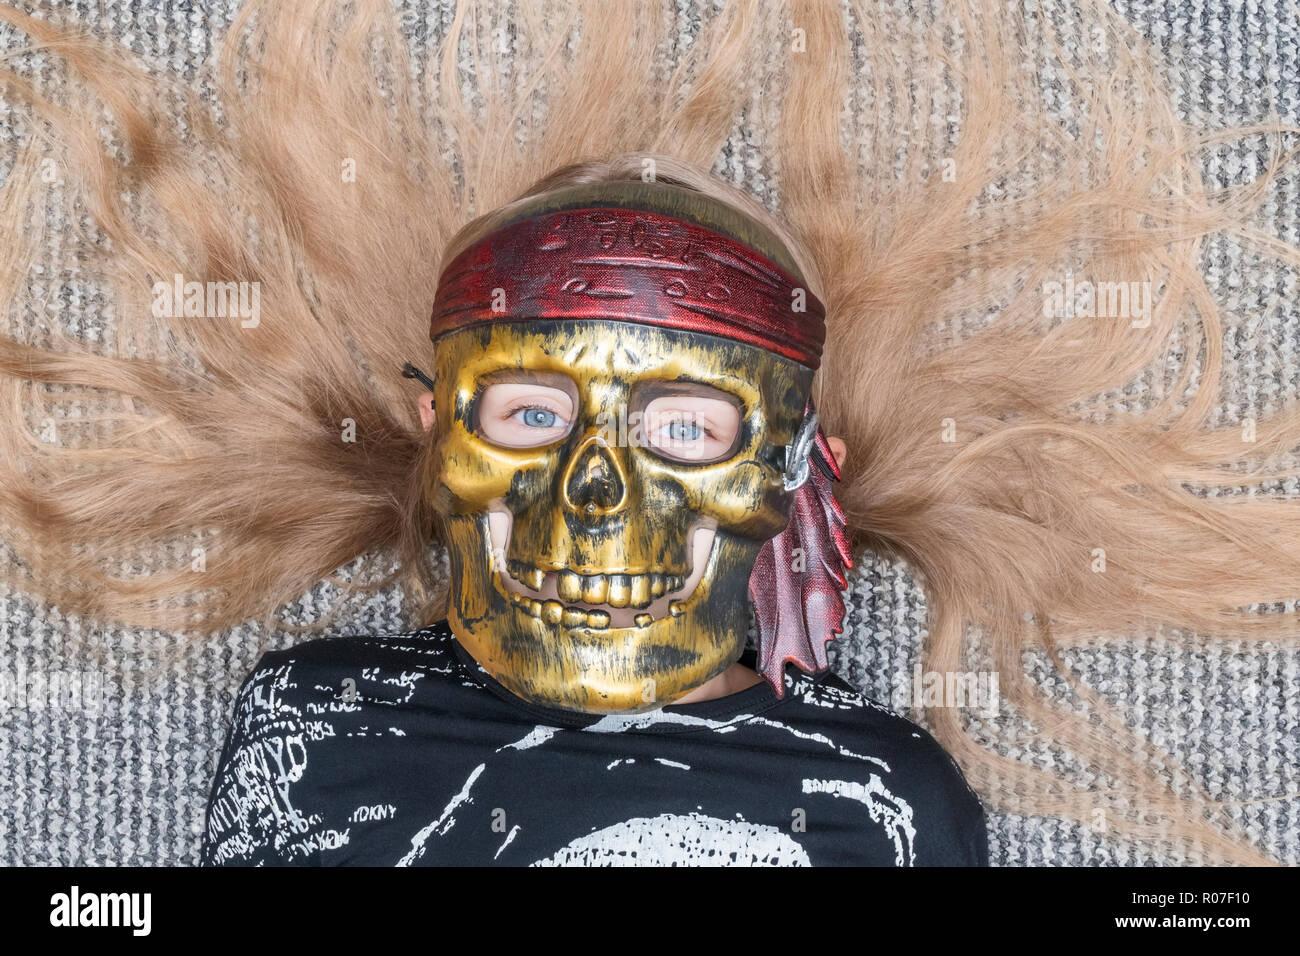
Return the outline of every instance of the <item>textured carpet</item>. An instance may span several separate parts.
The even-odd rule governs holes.
[[[0,715],[0,862],[39,864],[190,864],[196,861],[207,792],[226,727],[233,693],[263,648],[281,647],[321,634],[394,632],[415,624],[399,620],[395,593],[368,594],[324,630],[311,625],[333,603],[334,587],[322,585],[297,603],[290,618],[306,631],[267,633],[249,626],[222,635],[187,662],[155,677],[136,672],[175,640],[167,634],[113,630],[105,634],[128,677],[105,685],[93,669],[61,653],[66,637],[95,627],[17,595],[0,595],[0,675],[6,681]],[[1186,763],[1218,800],[1233,801],[1236,818],[1277,860],[1300,863],[1300,653],[1260,645],[1187,649],[1150,639],[1123,647],[1074,650],[1065,656],[1071,670],[1123,711],[1140,734]],[[1116,2],[1115,7],[1184,66],[1174,79],[1186,117],[1209,127],[1265,119],[1271,106],[1288,122],[1300,123],[1300,19],[1293,4],[1274,0],[1191,0],[1183,2]],[[1208,248],[1205,267],[1224,305],[1254,317],[1224,338],[1226,388],[1217,414],[1223,422],[1264,415],[1297,394],[1300,377],[1300,297],[1295,274],[1264,270],[1235,244],[1223,240]],[[852,578],[849,632],[833,651],[836,670],[868,694],[916,718],[910,695],[913,664],[925,634],[925,597],[906,569],[861,554]],[[64,4],[138,54],[190,75],[232,16],[229,3],[107,1]],[[1077,825],[990,813],[991,856],[996,865],[1178,863],[1178,855],[1133,849]],[[44,277],[51,311],[63,325],[92,337],[102,332],[104,301],[69,265]],[[976,718],[981,733],[1007,753],[1048,768],[1064,760],[1045,740],[1015,744],[1013,723]],[[1262,154],[1253,147],[1224,147],[1205,167],[1211,182],[1227,185],[1259,172]],[[1300,190],[1293,175],[1276,190],[1268,211],[1279,234],[1300,242]],[[446,4],[405,5],[404,23],[417,49],[445,28]],[[740,136],[719,162],[718,172],[753,187],[753,147]],[[0,143],[24,134],[8,104],[0,103]],[[49,701],[48,689],[57,683],[79,688],[79,701]],[[1140,402],[1149,383],[1138,382],[1121,397]],[[695,5],[681,1],[688,28]]]

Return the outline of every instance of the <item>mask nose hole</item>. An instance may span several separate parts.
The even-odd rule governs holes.
[[[599,516],[615,512],[623,506],[627,496],[626,485],[622,471],[614,455],[601,439],[593,436],[579,448],[566,470],[563,483],[565,504],[571,510],[585,516]]]

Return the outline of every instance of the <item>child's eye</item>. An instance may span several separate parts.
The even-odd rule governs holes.
[[[685,420],[676,420],[668,424],[668,437],[675,441],[692,441],[701,437],[702,431],[698,424]]]
[[[486,440],[503,447],[529,448],[555,444],[571,429],[576,415],[576,394],[574,390],[531,382],[493,382],[484,389],[477,403],[474,430]]]
[[[550,428],[555,426],[559,420],[556,413],[550,409],[539,407],[525,407],[514,414],[520,415],[524,424],[530,427],[541,428]]]
[[[698,421],[692,416],[671,419],[663,424],[659,430],[663,437],[668,441],[684,443],[694,442],[714,438],[714,433],[707,425]]]
[[[733,452],[740,433],[741,419],[740,403],[734,398],[718,390],[699,385],[693,391],[654,396],[647,400],[643,412],[645,444],[656,454],[667,460],[704,463],[724,460]]]

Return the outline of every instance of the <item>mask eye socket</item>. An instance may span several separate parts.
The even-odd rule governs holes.
[[[474,413],[474,431],[489,443],[508,448],[529,448],[550,445],[564,438],[573,427],[577,405],[577,389],[565,376],[534,373],[515,373],[508,376],[495,376],[482,382]]]
[[[655,454],[668,460],[703,464],[725,460],[735,454],[741,436],[742,406],[738,398],[719,389],[699,383],[656,383],[638,391],[634,404],[640,406],[642,444]]]

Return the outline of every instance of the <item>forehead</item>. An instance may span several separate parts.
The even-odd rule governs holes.
[[[586,387],[627,385],[644,380],[690,381],[711,384],[749,400],[774,399],[776,393],[805,392],[813,372],[787,358],[745,344],[717,337],[627,322],[595,320],[486,324],[461,330],[438,339],[437,358],[440,381],[463,389],[482,379],[515,370],[565,374]]]

